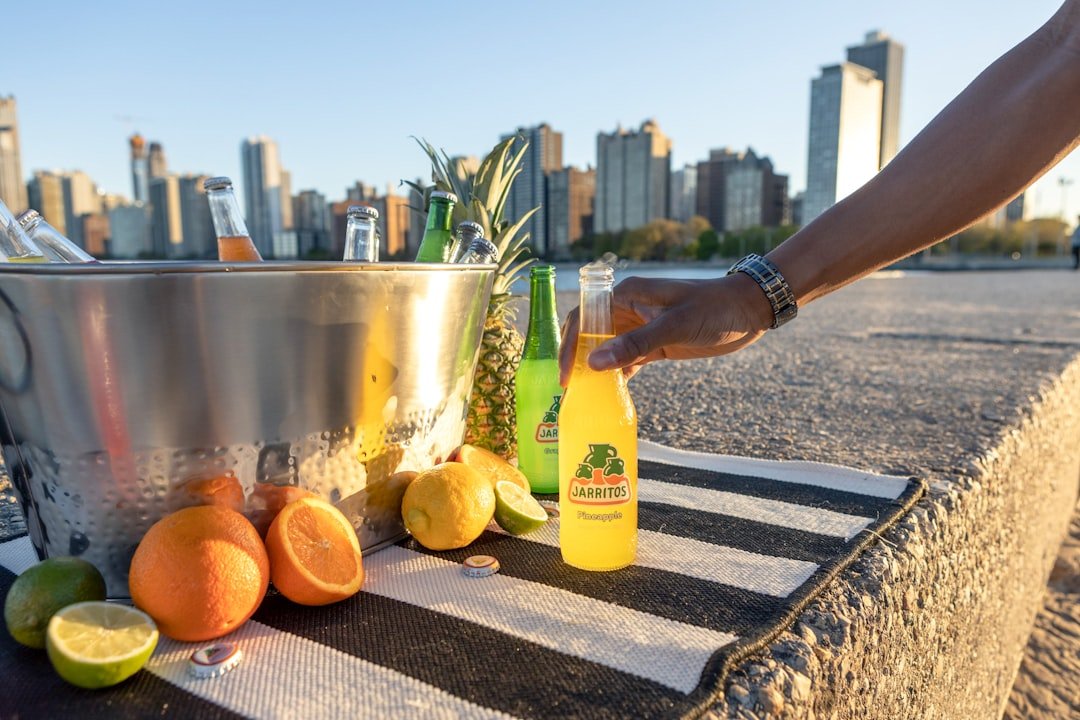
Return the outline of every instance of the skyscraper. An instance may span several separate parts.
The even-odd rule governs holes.
[[[38,210],[42,217],[62,234],[67,235],[67,216],[65,210],[64,178],[60,173],[49,171],[36,171],[28,184],[29,205]]]
[[[874,71],[883,84],[881,108],[881,141],[879,167],[883,167],[895,156],[899,149],[899,128],[904,46],[881,31],[873,31],[866,34],[863,45],[847,47],[847,60]]]
[[[142,256],[151,250],[150,219],[147,206],[140,201],[130,205],[119,205],[108,210],[110,236],[109,251],[112,257],[133,259]]]
[[[591,232],[596,192],[596,172],[591,168],[583,171],[573,167],[568,167],[548,175],[548,212],[549,240],[548,255],[560,259],[570,257],[570,245]]]
[[[331,221],[329,209],[325,196],[315,190],[303,190],[292,198],[294,227],[297,235],[298,255],[302,258],[312,256],[329,256]]]
[[[149,186],[151,202],[151,225],[152,247],[154,256],[171,259],[183,257],[186,253],[183,242],[183,233],[179,181],[176,175],[167,175],[152,178]]]
[[[529,143],[520,166],[521,170],[512,187],[506,206],[506,217],[513,223],[535,206],[539,208],[522,228],[530,234],[530,242],[540,255],[545,255],[549,252],[546,183],[547,174],[562,169],[562,133],[554,131],[546,122],[530,128],[520,127],[515,133],[503,135],[501,141],[517,135]]]
[[[671,140],[661,132],[657,123],[651,119],[644,122],[637,133],[619,128],[611,134],[600,133],[597,137],[596,200],[594,228],[596,232],[614,232],[641,227],[653,220],[669,216]]]
[[[82,219],[84,215],[101,213],[101,201],[96,184],[87,174],[81,171],[62,172],[66,236],[81,247],[86,248],[86,241],[83,235],[83,226]]]
[[[729,165],[737,161],[740,155],[726,147],[711,150],[708,160],[698,163],[697,168],[697,192],[696,213],[707,219],[712,227],[718,231],[723,231],[727,224],[725,213],[727,206],[727,178]]]
[[[821,77],[812,79],[807,183],[803,209],[803,222],[808,223],[870,179],[879,170],[882,96],[882,82],[871,69],[852,63],[842,63],[821,68]]]
[[[145,140],[140,134],[136,133],[129,138],[131,168],[133,187],[133,196],[135,201],[146,203],[149,199],[149,171]]]
[[[775,173],[770,158],[756,155],[752,149],[748,149],[727,166],[724,225],[715,229],[727,232],[735,232],[753,227],[776,227],[788,221],[790,217],[787,192],[788,176]]]
[[[204,183],[208,176],[192,174],[186,174],[179,177],[178,184],[180,213],[183,242],[182,256],[192,256],[200,258],[216,257],[216,234],[213,226],[208,199],[204,187]]]
[[[697,194],[698,172],[697,166],[686,164],[683,168],[672,173],[671,182],[671,218],[679,222],[687,223],[697,212]]]
[[[27,188],[22,175],[20,147],[16,111],[16,101],[14,96],[0,97],[0,198],[14,214],[28,208]]]
[[[159,142],[151,142],[149,146],[148,161],[148,173],[150,179],[165,177],[168,172],[166,157],[163,147]]]
[[[277,143],[265,136],[256,136],[244,140],[241,147],[245,213],[249,231],[256,246],[265,259],[274,257],[275,240],[280,236],[283,227],[281,202],[282,172]]]

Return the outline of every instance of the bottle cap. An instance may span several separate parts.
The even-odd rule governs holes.
[[[477,237],[470,241],[467,249],[460,262],[466,264],[498,263],[500,258],[497,247],[487,239],[482,237]]]
[[[377,220],[379,217],[379,211],[373,207],[362,205],[354,205],[347,208],[347,216],[369,217],[369,218]]]
[[[21,227],[26,231],[29,227],[29,226],[39,220],[41,216],[36,209],[28,209],[19,214],[16,218],[16,220]]]
[[[555,501],[548,501],[542,500],[538,502],[544,509],[550,519],[558,518],[560,514],[559,502]]]
[[[494,557],[489,555],[477,555],[466,558],[463,562],[463,572],[467,577],[480,578],[487,577],[495,574],[499,571],[500,567],[499,561]]]
[[[204,190],[210,191],[211,190],[218,190],[232,187],[232,182],[230,178],[221,176],[223,177],[217,177],[209,178],[204,181]]]
[[[484,237],[485,234],[483,226],[475,222],[466,220],[461,222],[457,226],[457,230],[460,235],[464,231],[469,233],[475,237]]]
[[[237,644],[228,642],[220,642],[195,651],[190,657],[188,668],[189,672],[193,677],[200,678],[218,677],[234,669],[242,659],[242,652]]]
[[[457,203],[459,200],[455,194],[450,192],[436,190],[431,193],[430,198],[433,200],[437,198],[447,200],[452,203]]]

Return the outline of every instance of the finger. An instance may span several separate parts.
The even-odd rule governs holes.
[[[563,388],[567,386],[575,357],[578,333],[579,311],[576,307],[567,317],[562,329],[559,360],[560,370],[560,384]]]
[[[589,355],[588,362],[591,368],[599,371],[620,368],[633,364],[655,359],[659,351],[666,346],[677,343],[680,339],[679,320],[673,313],[666,313],[646,325],[616,337],[597,348]]]

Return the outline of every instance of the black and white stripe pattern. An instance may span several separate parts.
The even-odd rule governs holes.
[[[91,694],[65,687],[48,669],[43,655],[0,640],[0,668],[9,682],[0,702],[0,717],[49,715],[99,702],[116,716],[153,714],[164,705],[185,715],[272,717],[647,717],[692,715],[709,704],[730,664],[765,643],[870,541],[915,502],[923,487],[909,480],[814,463],[782,463],[690,453],[641,442],[639,548],[636,565],[614,573],[587,573],[561,563],[554,522],[528,536],[513,538],[492,527],[467,549],[434,553],[409,540],[365,557],[365,591],[349,601],[323,608],[301,608],[272,593],[253,619],[230,637],[244,648],[244,662],[235,672],[209,681],[187,677],[186,661],[195,646],[163,639],[146,670],[115,689]],[[0,591],[36,559],[27,538],[0,544]],[[461,574],[461,560],[472,554],[494,554],[503,568],[498,575],[477,580]]]

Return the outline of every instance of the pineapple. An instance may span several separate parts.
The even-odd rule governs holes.
[[[500,257],[485,322],[479,358],[475,373],[467,420],[466,442],[490,450],[507,459],[516,458],[515,375],[521,359],[524,340],[514,324],[516,310],[510,293],[511,287],[525,268],[536,260],[529,257],[528,233],[521,233],[522,225],[540,208],[533,208],[514,221],[504,217],[505,205],[528,144],[523,138],[512,137],[497,144],[480,164],[473,176],[425,141],[418,141],[431,161],[434,187],[425,188],[407,181],[421,206],[413,209],[422,212],[428,195],[433,188],[453,192],[461,201],[454,208],[453,225],[468,219],[484,226],[485,234],[498,248]],[[522,144],[515,150],[516,141]]]

